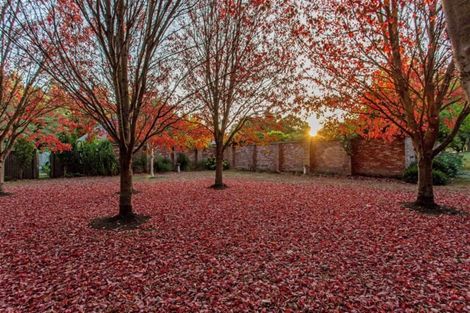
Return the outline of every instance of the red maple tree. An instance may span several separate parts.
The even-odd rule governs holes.
[[[365,114],[379,122],[384,120],[393,125],[389,130],[398,129],[411,138],[417,155],[419,171],[418,194],[415,204],[425,208],[436,208],[432,182],[432,166],[433,158],[445,149],[470,111],[470,106],[467,102],[454,121],[449,137],[437,143],[440,123],[440,112],[461,102],[461,96],[458,92],[457,76],[452,58],[451,48],[445,32],[446,28],[442,7],[438,0],[376,0],[372,1],[334,0],[335,1],[307,3],[306,8],[306,22],[298,27],[297,35],[303,39],[308,56],[316,75],[314,79],[325,96],[328,106],[341,109],[354,114]]]
[[[201,115],[207,128],[211,130],[215,143],[216,172],[214,188],[224,188],[222,171],[224,150],[230,145],[236,135],[250,118],[262,115],[267,112],[285,109],[295,102],[301,86],[298,80],[299,74],[296,70],[295,43],[289,31],[293,16],[292,7],[285,1],[280,1],[205,0],[197,2],[190,13],[189,20],[182,24],[184,31],[178,38],[177,45],[187,47],[182,56],[182,68],[194,68],[184,85],[185,89],[194,94],[193,101],[203,107]]]
[[[11,1],[4,1],[0,6],[0,131],[0,193],[4,193],[5,160],[11,152],[17,139],[21,137],[33,141],[42,138],[49,147],[56,149],[65,149],[69,148],[60,144],[54,135],[42,131],[44,125],[51,119],[50,115],[60,104],[57,87],[50,84],[43,76],[43,64],[42,60],[33,61],[27,53],[19,48],[16,44],[23,40],[23,32],[17,23],[19,4]]]
[[[33,54],[44,58],[44,67],[47,72],[76,102],[81,110],[100,124],[119,148],[120,186],[119,215],[113,220],[120,221],[133,221],[135,216],[132,205],[132,157],[150,138],[161,133],[178,120],[175,114],[181,110],[182,97],[174,92],[184,73],[172,69],[171,62],[176,55],[167,49],[168,40],[174,31],[173,27],[175,20],[186,13],[190,1],[179,0],[175,1],[154,0],[148,1],[103,0],[93,1],[76,1],[40,1],[23,1],[20,20]]]

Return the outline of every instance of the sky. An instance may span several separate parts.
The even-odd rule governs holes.
[[[326,121],[331,118],[338,119],[336,120],[342,121],[346,113],[346,112],[339,110],[333,110],[331,111],[322,112],[321,116],[319,117],[318,118],[316,114],[313,114],[307,118],[307,122],[309,123],[311,129],[310,134],[314,137],[317,133],[322,127],[325,121]]]
[[[322,126],[323,118],[318,119],[315,115],[308,117],[307,120],[310,126],[310,135],[314,135],[320,130]]]

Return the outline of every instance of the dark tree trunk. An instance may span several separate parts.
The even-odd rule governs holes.
[[[4,188],[5,178],[5,162],[4,158],[0,157],[0,194],[1,194],[5,192]]]
[[[434,199],[433,187],[432,168],[432,163],[433,159],[431,154],[419,153],[418,156],[418,195],[415,204],[420,207],[428,209],[432,209],[436,207]]]
[[[222,144],[217,144],[216,149],[216,168],[215,183],[213,187],[216,189],[221,189],[225,187],[224,183],[223,182],[223,154],[224,150],[223,149]]]
[[[132,219],[134,216],[132,205],[133,182],[132,180],[133,176],[132,169],[132,157],[131,153],[121,151],[120,156],[120,188],[119,211],[119,219],[125,220]]]

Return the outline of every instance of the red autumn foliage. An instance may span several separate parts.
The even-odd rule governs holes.
[[[190,149],[201,149],[205,148],[210,144],[212,137],[212,133],[205,127],[201,123],[197,117],[189,117],[185,119],[179,119],[171,126],[173,127],[167,129],[157,136],[153,137],[148,141],[148,145],[153,148],[168,150],[175,148],[179,150]]]
[[[0,312],[43,312],[48,311],[71,312],[176,312],[219,311],[256,312],[291,311],[407,312],[416,311],[469,312],[469,273],[470,215],[439,217],[419,214],[402,208],[399,203],[413,200],[413,191],[408,186],[397,183],[382,184],[376,180],[341,180],[317,179],[302,183],[282,183],[229,178],[230,189],[218,191],[207,188],[211,180],[208,175],[203,178],[174,182],[167,180],[156,183],[137,181],[135,186],[141,193],[134,195],[137,211],[151,216],[150,221],[137,230],[119,232],[93,230],[87,225],[92,218],[114,213],[117,202],[118,179],[110,178],[59,180],[10,186],[14,196],[0,198],[0,260]],[[441,203],[470,212],[470,195],[459,190],[437,189],[436,193]]]
[[[333,109],[340,108],[349,113],[366,115],[364,120],[370,124],[369,133],[373,136],[392,136],[399,131],[411,138],[418,162],[418,193],[415,204],[432,209],[436,207],[432,185],[432,160],[451,143],[459,127],[470,113],[470,105],[462,100],[461,93],[458,89],[458,77],[452,57],[451,47],[447,37],[445,20],[441,1],[435,0],[331,0],[329,1],[304,1],[304,19],[300,21],[309,32],[297,31],[304,44],[309,60],[312,64],[312,79],[318,84],[326,104]],[[439,114],[457,103],[462,103],[460,113],[455,117],[453,128],[445,139],[438,140],[440,127],[443,123]],[[383,127],[387,124],[393,127]]]

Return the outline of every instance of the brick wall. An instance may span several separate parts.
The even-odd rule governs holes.
[[[351,175],[351,157],[344,148],[344,145],[338,141],[325,141],[312,139],[310,149],[310,171],[313,173],[322,173],[346,175]]]
[[[408,143],[405,150],[405,140],[398,140],[391,143],[380,140],[369,140],[359,139],[352,142],[352,151],[346,151],[342,142],[338,141],[324,141],[316,139],[309,142],[276,143],[264,146],[246,146],[229,148],[232,152],[225,157],[235,169],[268,171],[277,172],[302,172],[306,165],[311,173],[323,173],[347,175],[385,176],[390,177],[401,176],[407,162],[413,159],[413,153]]]
[[[376,139],[374,140],[366,140],[360,139],[352,141],[352,174],[355,175],[378,176],[391,177],[401,176],[405,168],[405,144],[404,140],[397,140],[392,142],[388,142]]]
[[[254,145],[251,145],[247,146],[235,147],[234,158],[235,158],[235,162],[231,162],[232,167],[243,170],[254,170],[255,168],[255,161],[256,161],[254,157],[255,149],[256,148]]]
[[[305,153],[308,152],[308,146],[301,142],[295,142],[293,143],[276,143],[268,145],[254,146],[255,145],[245,146],[237,146],[232,148],[232,152],[229,157],[225,156],[226,159],[230,162],[232,167],[241,170],[255,170],[277,172],[281,171],[286,172],[302,172],[305,161]]]
[[[309,150],[308,143],[300,142],[295,142],[291,143],[284,143],[280,144],[280,171],[285,172],[303,172],[304,168],[304,165],[308,165],[305,161],[305,156]]]
[[[256,169],[264,171],[277,171],[277,161],[279,158],[278,145],[267,145],[265,146],[257,146],[256,153]]]
[[[391,143],[380,140],[372,140],[356,139],[351,144],[351,151],[346,151],[342,142],[338,141],[326,141],[314,139],[308,142],[291,142],[257,146],[253,145],[243,146],[232,146],[227,148],[224,153],[224,159],[228,160],[232,168],[243,170],[254,170],[276,172],[303,172],[305,166],[312,173],[324,173],[344,175],[384,176],[388,177],[401,176],[406,165],[412,161],[414,156],[412,147],[408,141],[400,140]],[[211,148],[202,150],[188,150],[184,152],[192,162],[202,161],[214,155],[214,150]],[[171,151],[159,152],[165,156],[171,159]]]

